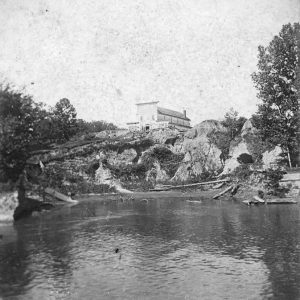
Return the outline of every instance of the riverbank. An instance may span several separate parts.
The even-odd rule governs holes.
[[[251,198],[257,194],[257,189],[253,188],[252,189],[246,188],[242,188],[236,195],[232,196],[226,194],[218,199],[213,199],[214,196],[224,189],[210,189],[206,190],[200,189],[173,190],[163,191],[148,191],[144,192],[134,191],[130,194],[115,193],[101,194],[83,194],[77,195],[73,198],[79,202],[84,200],[107,201],[111,200],[114,201],[128,201],[133,200],[154,199],[175,198],[187,198],[195,200],[204,198],[206,199],[210,199],[213,201],[224,201],[232,199],[240,201]]]

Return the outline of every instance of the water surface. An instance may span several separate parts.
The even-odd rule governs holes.
[[[248,207],[236,201],[215,201],[203,198],[201,203],[190,202],[188,198],[168,197],[152,199],[146,196],[144,200],[112,201],[103,202],[89,200],[72,207],[65,207],[44,215],[29,218],[16,224],[0,224],[0,296],[6,299],[69,299],[300,299],[300,214],[299,205],[274,205],[255,207]]]

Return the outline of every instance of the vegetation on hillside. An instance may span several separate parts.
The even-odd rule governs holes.
[[[65,98],[59,100],[53,108],[47,109],[44,104],[34,101],[32,97],[21,92],[13,90],[9,85],[5,86],[0,86],[0,182],[16,181],[24,168],[31,151],[46,148],[52,143],[62,143],[67,141],[76,134],[79,135],[89,128],[94,122],[88,123],[83,131],[82,127],[82,121],[78,121],[76,110],[69,100]],[[95,128],[100,129],[99,123],[95,121]]]
[[[220,131],[215,131],[211,132],[208,136],[209,140],[219,148],[222,152],[221,159],[224,163],[229,157],[230,144],[240,135],[242,128],[246,120],[246,118],[239,116],[238,112],[232,108],[225,114],[224,118],[221,122],[225,129],[226,130]]]
[[[291,156],[298,150],[299,142],[299,119],[300,71],[300,27],[299,23],[289,24],[284,25],[278,35],[276,35],[267,47],[259,46],[258,63],[258,71],[252,74],[252,78],[255,86],[258,90],[257,96],[261,101],[257,113],[253,118],[254,124],[258,129],[261,137],[265,142],[274,145],[279,145],[285,149],[289,160],[290,166],[292,165]]]

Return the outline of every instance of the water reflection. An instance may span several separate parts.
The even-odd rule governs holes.
[[[12,225],[0,226],[0,233],[11,238],[0,240],[0,295],[26,297],[30,298],[77,299],[111,298],[164,298],[181,299],[185,297],[192,299],[242,299],[300,299],[299,223],[300,219],[299,206],[279,206],[247,207],[235,202],[222,202],[203,199],[201,204],[178,199],[165,198],[146,201],[111,202],[101,203],[94,201],[86,201],[76,206],[62,209],[41,217],[31,218],[21,222],[14,227]],[[120,253],[115,253],[116,248],[120,249]]]

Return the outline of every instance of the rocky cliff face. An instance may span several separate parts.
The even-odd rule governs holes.
[[[225,175],[234,172],[237,168],[243,164],[251,163],[255,163],[260,165],[262,169],[276,168],[282,160],[282,150],[278,145],[270,150],[259,137],[257,133],[257,129],[252,125],[251,120],[247,120],[242,128],[241,135],[231,142],[230,146],[229,157],[226,161],[221,175]]]
[[[216,175],[222,168],[222,163],[220,158],[221,154],[221,150],[209,140],[208,135],[213,132],[224,131],[225,129],[219,122],[212,120],[208,120],[197,125],[185,133],[184,138],[176,143],[174,146],[174,151],[184,154],[184,158],[181,163],[176,173],[172,179],[172,181],[187,181],[194,178],[197,178],[207,173]]]
[[[70,192],[77,189],[82,192],[95,192],[102,188],[104,191],[119,190],[122,186],[128,189],[135,189],[140,187],[142,182],[146,182],[149,188],[158,182],[177,181],[187,181],[199,178],[204,174],[217,174],[222,167],[220,156],[221,152],[208,138],[208,134],[214,131],[225,130],[219,122],[211,120],[200,123],[184,134],[174,129],[164,129],[154,130],[148,133],[129,134],[112,139],[99,139],[94,141],[69,143],[48,151],[37,153],[28,161],[28,169],[33,179],[37,178],[45,184],[59,189],[64,192]],[[41,162],[44,168],[41,172]]]
[[[37,178],[38,183],[56,188],[66,193],[71,192],[89,193],[94,192],[110,192],[124,188],[128,190],[148,189],[160,182],[182,182],[203,180],[209,176],[229,174],[242,164],[261,161],[267,169],[278,161],[282,152],[280,148],[270,149],[265,149],[265,145],[259,139],[255,129],[249,119],[244,125],[240,136],[235,139],[230,145],[229,158],[224,163],[221,159],[221,150],[212,142],[211,133],[222,132],[226,130],[217,120],[207,120],[195,126],[184,134],[174,129],[157,129],[147,133],[128,133],[118,137],[68,143],[51,150],[37,153],[28,161],[28,172],[32,179]]]

